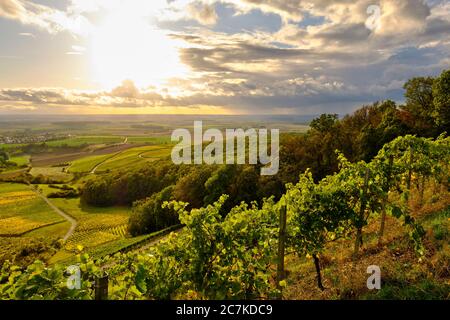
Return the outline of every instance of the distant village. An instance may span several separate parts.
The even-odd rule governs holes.
[[[71,135],[69,134],[42,133],[41,133],[37,134],[17,134],[10,136],[0,135],[0,144],[24,144],[39,143],[43,143],[49,141],[64,139],[71,137]]]

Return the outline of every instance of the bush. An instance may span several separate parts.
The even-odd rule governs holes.
[[[129,231],[131,235],[136,236],[161,230],[171,226],[179,224],[178,214],[173,210],[169,208],[162,208],[163,202],[173,200],[173,187],[167,187],[167,188],[145,200],[140,201],[135,203],[129,221]]]
[[[58,192],[55,192],[48,194],[47,198],[74,198],[78,197],[78,193],[76,190],[72,189],[70,190],[62,190]]]

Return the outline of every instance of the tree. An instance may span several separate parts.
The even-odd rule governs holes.
[[[160,192],[153,195],[145,200],[139,201],[134,204],[132,213],[129,220],[128,229],[132,236],[136,236],[161,230],[174,225],[179,224],[178,215],[177,213],[169,208],[163,208],[162,206],[164,202],[173,200],[172,194],[173,190],[173,186],[166,188]]]
[[[7,152],[3,150],[0,150],[0,162],[5,162],[9,160],[9,156]]]
[[[322,114],[320,117],[313,120],[310,125],[311,128],[316,130],[320,132],[327,132],[331,130],[334,125],[338,122],[338,115],[336,114]]]
[[[230,185],[236,174],[237,169],[235,165],[221,165],[209,178],[205,183],[205,188],[209,192],[205,195],[204,200],[204,205],[208,205],[213,203],[218,200],[221,195],[227,194]]]
[[[436,124],[444,131],[450,132],[450,70],[445,70],[435,81],[432,88],[433,92],[435,112],[434,113]]]
[[[203,206],[204,198],[207,192],[205,185],[206,181],[210,178],[212,170],[211,166],[194,166],[192,170],[186,175],[178,181],[174,189],[174,198],[179,201],[186,202],[190,204],[191,208],[199,208]]]
[[[403,108],[412,114],[415,118],[414,125],[417,134],[428,134],[433,127],[435,123],[433,115],[434,108],[433,95],[433,90],[434,78],[430,77],[416,77],[407,81],[404,86],[405,91],[406,104]]]

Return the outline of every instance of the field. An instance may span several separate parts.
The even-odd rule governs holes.
[[[30,161],[30,156],[26,155],[24,156],[15,156],[10,158],[10,162],[11,161],[17,164],[19,167],[28,165]]]
[[[85,251],[99,257],[105,254],[115,252],[146,239],[151,235],[130,238],[127,233],[127,224],[131,209],[123,207],[95,208],[80,205],[80,199],[49,199],[51,203],[76,220],[77,225],[74,232],[62,247],[55,247],[54,241],[63,238],[72,225],[53,210],[29,187],[23,184],[0,184],[0,244],[3,248],[0,252],[0,261],[7,259],[16,259],[15,253],[24,247],[28,251],[36,251],[36,255],[30,255],[28,262],[35,256],[52,263],[73,259],[78,247],[82,246]],[[42,181],[55,181],[76,188],[83,184],[83,180],[95,173],[101,173],[126,167],[136,166],[157,160],[170,154],[171,141],[168,135],[148,135],[132,126],[131,132],[117,133],[127,127],[116,126],[107,133],[94,130],[96,125],[87,125],[80,123],[73,123],[73,128],[77,134],[70,138],[46,142],[47,149],[30,155],[24,154],[21,149],[24,145],[20,144],[1,145],[5,151],[13,150],[17,156],[12,156],[10,160],[16,163],[18,167],[30,166],[29,174],[34,177],[42,177]],[[45,197],[60,190],[42,183],[36,186]],[[59,128],[59,123],[46,125],[49,128]],[[142,130],[149,130],[145,126]],[[16,262],[21,263],[18,257]]]
[[[114,156],[114,154],[106,154],[108,155],[103,155],[91,156],[87,157],[77,160],[73,161],[68,169],[69,172],[74,173],[78,172],[83,173],[87,173],[92,171],[97,165]]]
[[[171,149],[170,147],[160,146],[147,146],[127,150],[108,159],[99,165],[97,172],[100,172],[110,170],[133,167],[148,162],[155,161],[170,155]]]
[[[88,252],[100,246],[107,244],[111,245],[117,241],[125,241],[127,233],[127,224],[130,212],[130,208],[123,207],[95,208],[81,205],[79,199],[51,199],[56,206],[75,219],[78,224],[73,235],[68,240],[62,250],[52,257],[51,262],[55,262],[73,257],[77,251],[77,247],[82,246]]]
[[[6,258],[12,259],[20,250],[33,244],[41,247],[50,242],[57,239],[64,234],[68,230],[68,226],[64,224],[64,219],[56,213],[40,198],[28,186],[20,184],[9,184],[1,183],[0,189],[0,262]]]
[[[115,136],[81,136],[77,137],[65,139],[45,142],[49,147],[60,147],[64,146],[71,147],[79,147],[85,145],[104,144],[108,144],[121,143],[124,139],[123,137]]]
[[[30,174],[34,176],[38,176],[40,175],[56,180],[64,182],[66,182],[70,181],[73,177],[73,175],[63,171],[63,167],[34,167],[30,170]]]
[[[41,199],[26,185],[14,184],[0,184],[0,236],[8,237],[20,236],[32,230],[48,225],[57,223],[64,220],[50,209],[45,202]]]
[[[128,137],[128,143],[138,143],[154,145],[171,144],[171,140],[170,136],[153,137],[151,136],[130,136],[132,137]]]
[[[160,159],[169,155],[171,150],[169,146],[162,145],[162,146],[157,145],[155,146],[148,146],[132,148],[116,153],[97,156],[91,156],[73,161],[71,165],[68,169],[69,172],[87,173],[91,172],[95,169],[96,174],[109,170],[119,169],[125,167],[131,167]]]

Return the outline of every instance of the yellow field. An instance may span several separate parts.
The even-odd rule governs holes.
[[[14,203],[26,201],[30,201],[35,198],[36,198],[36,194],[32,191],[21,191],[17,192],[12,192],[1,194],[0,195],[0,207],[4,205],[6,205]]]
[[[0,262],[5,259],[14,259],[15,255],[20,253],[23,248],[36,246],[42,248],[47,244],[62,237],[67,231],[69,227],[65,223],[63,218],[56,213],[39,197],[35,193],[29,186],[23,184],[7,183],[0,183]],[[42,257],[47,254],[42,251]],[[34,256],[30,255],[30,259]]]
[[[0,222],[0,235],[7,236],[19,235],[31,230],[33,230],[46,224],[30,220],[20,217],[9,217],[11,218],[1,219]]]
[[[105,244],[123,240],[127,235],[127,224],[130,213],[130,208],[124,207],[98,208],[81,205],[79,199],[52,199],[52,202],[62,210],[76,219],[78,224],[73,235],[68,240],[64,248],[63,252],[60,252],[50,261],[55,262],[65,259],[72,257],[80,244],[87,252]]]
[[[40,198],[26,185],[12,184],[0,184],[0,236],[18,236],[35,229],[62,221],[64,220],[58,215]]]

